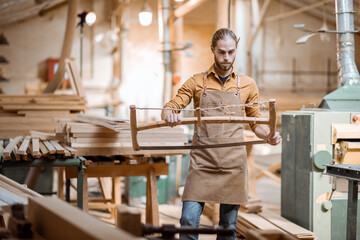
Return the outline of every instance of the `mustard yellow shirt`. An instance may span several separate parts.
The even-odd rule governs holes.
[[[175,109],[182,109],[186,107],[191,102],[192,98],[194,103],[194,108],[199,107],[200,99],[200,93],[204,90],[203,83],[204,77],[204,73],[197,73],[188,79],[182,86],[178,91],[177,95],[174,98],[164,105],[164,107],[169,107]],[[235,91],[238,83],[237,78],[237,73],[233,71],[223,85],[221,81],[215,71],[214,63],[207,72],[207,87],[206,91],[214,91],[218,90],[227,91]],[[259,93],[255,80],[247,76],[240,74],[240,88],[241,102],[242,104],[254,102],[259,100]],[[251,117],[260,117],[259,104],[255,104],[244,109],[246,116]],[[259,124],[249,124],[253,131]]]

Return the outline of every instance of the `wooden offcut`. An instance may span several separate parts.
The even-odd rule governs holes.
[[[33,226],[33,230],[46,239],[57,239],[61,240],[66,239],[85,239],[89,240],[110,239],[126,240],[131,239],[141,239],[143,238],[138,238],[131,234],[119,229],[114,228],[90,215],[85,213],[80,210],[57,198],[29,198],[28,217]]]
[[[14,139],[10,139],[9,143],[3,151],[0,151],[0,157],[2,157],[6,160],[9,160],[13,158],[17,160],[27,160],[33,158],[48,158],[52,159],[59,158],[68,158],[72,157],[76,154],[77,150],[70,147],[63,143],[58,143],[57,140],[52,140],[48,141],[37,137],[32,138],[31,136],[27,136],[24,140],[22,136],[19,136]],[[11,154],[12,151],[15,154]]]

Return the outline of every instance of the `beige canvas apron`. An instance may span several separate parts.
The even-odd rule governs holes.
[[[182,200],[187,201],[212,202],[230,204],[245,204],[248,198],[247,169],[247,163],[246,150],[245,146],[240,146],[236,147],[217,148],[199,149],[194,149],[190,151],[191,160]],[[243,141],[243,124],[223,123],[225,124],[207,124],[195,125],[195,132],[193,138],[193,145],[203,145],[210,144],[229,143]],[[207,78],[205,72],[204,77],[204,90],[201,94],[200,99],[200,108],[208,108],[220,106],[224,104],[241,104],[240,87],[240,79],[238,75],[237,80],[237,91],[206,91],[206,86]],[[242,109],[238,107],[236,108],[227,108],[208,111],[202,111],[201,116],[242,116]]]

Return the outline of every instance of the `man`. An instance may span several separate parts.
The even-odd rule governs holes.
[[[247,116],[254,117],[260,117],[259,108],[257,104],[247,107],[232,107],[218,108],[218,106],[229,105],[237,105],[259,101],[258,89],[254,80],[249,77],[237,74],[233,68],[237,47],[238,40],[236,36],[231,30],[222,28],[216,31],[212,37],[211,50],[214,55],[214,64],[204,73],[196,74],[186,81],[172,100],[165,104],[162,114],[162,119],[166,120],[170,126],[175,126],[181,123],[181,116],[171,109],[183,109],[194,99],[194,108],[207,109],[206,111],[201,111],[201,116],[241,116],[245,111]],[[191,161],[183,195],[183,207],[180,222],[182,226],[198,226],[205,202],[220,203],[220,217],[219,226],[230,227],[234,232],[233,236],[227,238],[218,236],[218,239],[236,239],[236,233],[237,215],[240,204],[245,204],[248,198],[247,181],[247,163],[245,146],[239,147],[195,149],[191,150]],[[201,145],[236,142],[243,141],[243,124],[223,123],[225,124],[196,124],[193,139],[193,145]],[[267,126],[254,123],[249,126],[259,138],[266,139],[269,144],[276,145],[280,143],[281,137],[278,131],[273,138],[269,136],[270,131]],[[181,235],[180,239],[197,239],[198,235]]]

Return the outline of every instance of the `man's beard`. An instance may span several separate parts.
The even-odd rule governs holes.
[[[217,67],[223,71],[227,71],[231,69],[235,60],[235,58],[233,62],[226,62],[230,64],[225,65],[221,65],[221,63],[219,63],[216,57],[214,57],[215,63]]]

